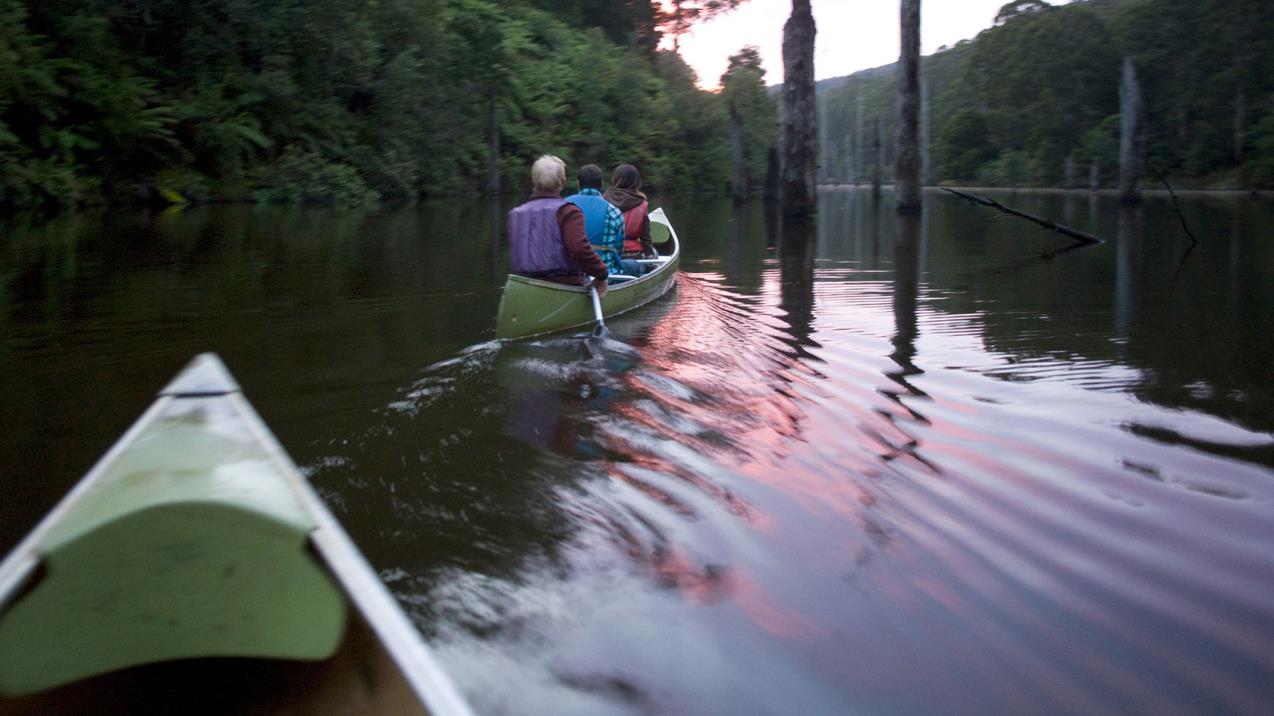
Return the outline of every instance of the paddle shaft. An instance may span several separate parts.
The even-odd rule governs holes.
[[[595,284],[596,278],[593,284],[590,284],[590,293],[596,320],[599,327],[605,331],[605,328],[600,300]]]

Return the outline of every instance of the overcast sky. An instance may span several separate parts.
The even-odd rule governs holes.
[[[815,56],[816,80],[839,76],[897,61],[899,51],[899,6],[896,0],[811,0],[817,30]],[[712,88],[718,85],[729,56],[746,44],[760,47],[768,85],[782,82],[782,27],[791,11],[791,0],[749,0],[740,8],[695,28],[692,34],[681,39],[681,54],[696,71],[702,86]],[[943,45],[951,45],[991,26],[998,9],[1010,0],[922,0],[921,54],[931,54]],[[1066,4],[1056,0],[1052,4]]]

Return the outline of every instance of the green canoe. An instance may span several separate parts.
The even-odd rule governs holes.
[[[469,714],[469,708],[388,591],[244,397],[221,361],[213,354],[200,355],[162,391],[154,404],[13,552],[0,565],[0,714],[287,713],[357,714],[398,713]]]
[[[498,338],[520,338],[584,326],[595,322],[595,315],[588,289],[510,274],[506,281],[497,319],[496,333]],[[660,252],[659,258],[648,262],[651,267],[642,277],[618,282],[613,279],[601,303],[604,316],[617,315],[645,304],[663,295],[674,284],[680,257],[679,239],[661,208],[650,214],[652,239]]]

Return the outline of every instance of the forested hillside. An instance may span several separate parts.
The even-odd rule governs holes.
[[[995,25],[972,39],[923,59],[923,76],[929,98],[925,136],[930,144],[929,181],[1014,186],[1061,186],[1088,186],[1094,163],[1100,186],[1111,187],[1117,176],[1120,66],[1125,55],[1132,58],[1141,81],[1146,105],[1148,160],[1180,186],[1223,187],[1274,187],[1274,34],[1274,5],[1256,0],[1089,0],[1055,8],[1037,0],[1019,0],[1004,6]],[[824,181],[869,180],[875,160],[872,149],[875,119],[881,120],[886,178],[892,175],[892,144],[895,116],[895,80],[892,67],[867,71],[824,84],[822,95]]]
[[[724,190],[730,172],[728,113],[721,96],[696,89],[693,73],[675,54],[655,51],[662,32],[678,32],[719,5],[686,2],[682,18],[663,14],[648,0],[287,0],[0,0],[0,208],[63,206],[161,196],[344,204],[486,189],[500,178],[505,189],[524,189],[528,162],[542,152],[558,153],[574,165],[637,162],[651,186],[680,189]],[[741,78],[764,92],[759,76],[741,72]]]

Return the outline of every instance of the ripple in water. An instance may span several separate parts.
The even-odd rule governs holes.
[[[309,468],[345,509],[380,524],[369,552],[481,711],[511,713],[1199,712],[1264,710],[1271,700],[1274,569],[1270,435],[1197,411],[1162,408],[1136,395],[1145,377],[1132,365],[1062,351],[1030,355],[988,335],[984,312],[952,310],[952,296],[926,286],[918,273],[804,264],[799,256],[767,261],[757,291],[734,287],[709,264],[681,278],[676,296],[609,323],[615,339],[594,355],[581,350],[579,337],[483,345],[426,370],[366,433]]]

